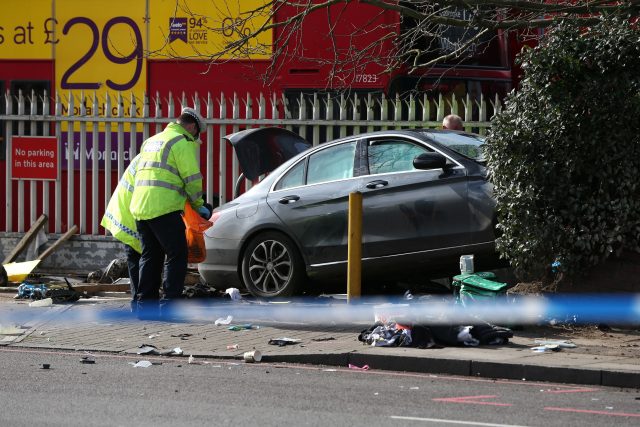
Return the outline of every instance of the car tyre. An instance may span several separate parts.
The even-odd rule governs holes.
[[[288,237],[281,233],[270,231],[258,235],[251,239],[243,253],[242,262],[242,275],[243,281],[248,291],[255,296],[266,298],[285,297],[293,295],[301,287],[306,276],[304,264],[295,244]]]

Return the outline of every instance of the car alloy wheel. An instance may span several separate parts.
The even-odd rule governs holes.
[[[304,277],[303,271],[304,267],[296,248],[289,238],[278,232],[267,232],[254,237],[247,246],[243,256],[242,273],[244,284],[254,296],[265,297],[290,296],[299,288]]]

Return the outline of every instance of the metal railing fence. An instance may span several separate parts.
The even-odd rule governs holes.
[[[4,136],[4,161],[0,161],[3,170],[5,208],[0,223],[5,232],[25,232],[25,223],[32,224],[43,213],[49,216],[49,232],[61,233],[77,224],[81,234],[97,235],[106,232],[98,226],[105,207],[129,160],[136,155],[140,143],[172,121],[183,107],[191,106],[202,113],[207,125],[200,154],[205,160],[201,162],[207,201],[213,204],[224,203],[231,199],[233,184],[241,173],[235,155],[222,139],[227,134],[251,127],[280,126],[298,133],[314,145],[336,138],[376,130],[424,127],[438,128],[445,114],[459,114],[464,120],[466,130],[484,134],[489,126],[491,117],[502,108],[499,98],[445,95],[398,98],[390,99],[381,94],[307,93],[239,96],[235,93],[230,98],[224,95],[200,97],[197,93],[176,99],[170,94],[164,98],[157,94],[152,99],[145,93],[141,98],[131,94],[125,98],[121,93],[114,101],[109,96],[101,97],[97,94],[50,98],[45,94],[13,95],[8,92],[0,97],[5,106],[6,114],[0,115],[0,139]],[[12,137],[16,136],[56,136],[58,143],[57,163],[62,171],[56,181],[13,180],[11,160]],[[245,181],[245,189],[252,185]]]

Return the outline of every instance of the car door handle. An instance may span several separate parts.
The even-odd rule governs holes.
[[[289,195],[291,196],[286,196],[279,199],[279,203],[284,204],[289,204],[294,203],[300,199],[300,197],[296,195]]]
[[[366,188],[373,189],[381,188],[386,186],[388,185],[388,181],[382,180],[375,180],[366,184]]]

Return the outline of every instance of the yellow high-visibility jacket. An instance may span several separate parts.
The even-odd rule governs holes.
[[[183,210],[187,199],[191,205],[196,210],[204,204],[202,197],[203,193],[203,181],[197,157],[197,152],[199,145],[191,135],[180,125],[176,123],[170,123],[164,131],[146,140],[142,146],[138,164],[136,169],[135,182],[130,208],[133,217],[138,220],[145,220],[152,219],[171,212]]]
[[[130,246],[141,254],[141,244],[135,221],[130,211],[130,205],[134,188],[136,168],[140,156],[138,155],[130,163],[117,185],[108,204],[104,215],[100,224],[111,233],[116,238],[122,242]]]

